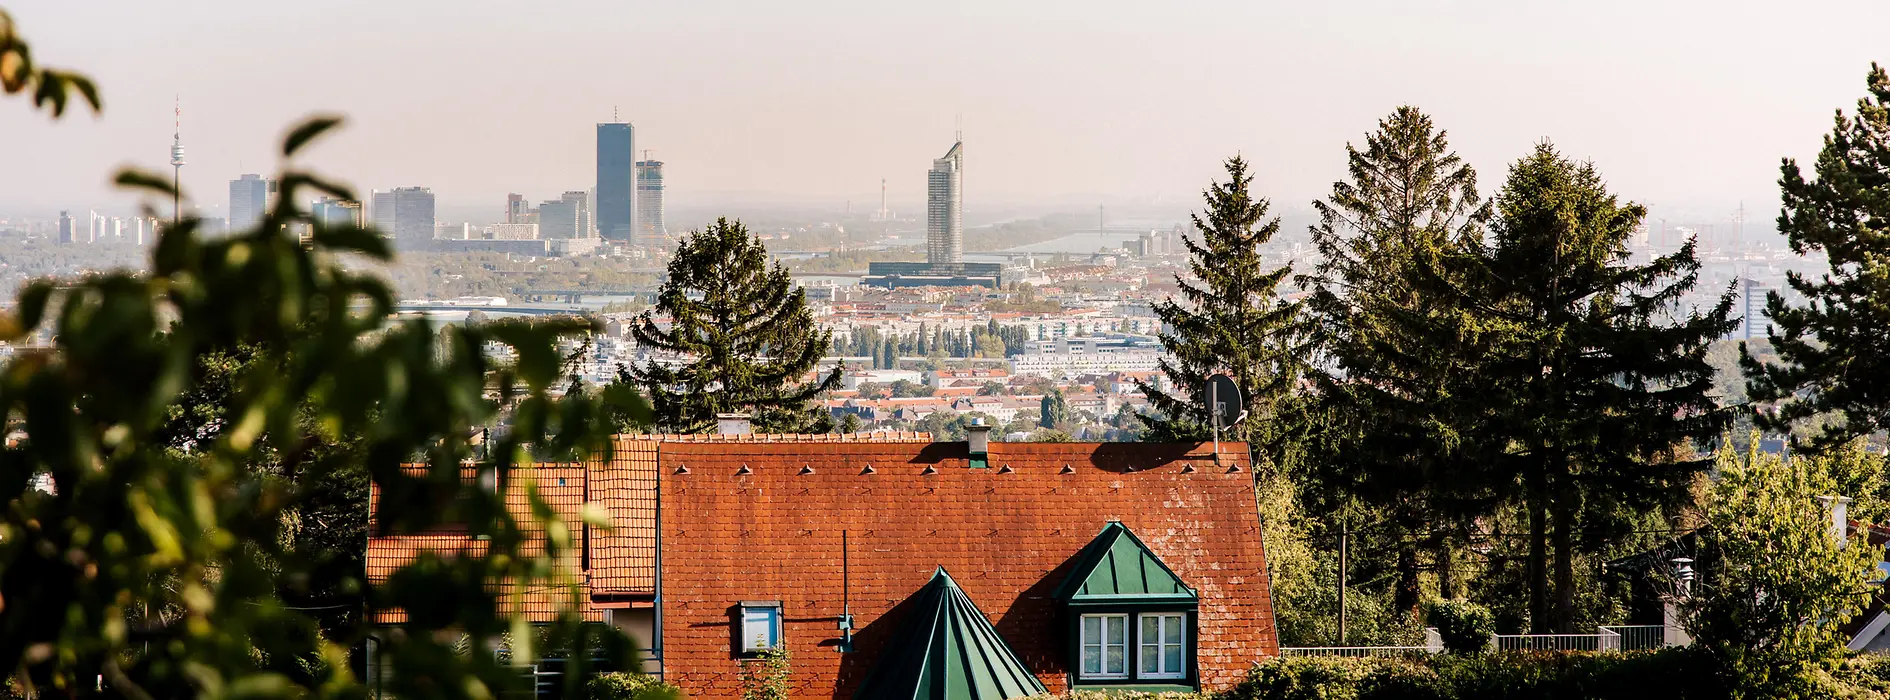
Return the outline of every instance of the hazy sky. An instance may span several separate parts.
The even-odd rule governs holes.
[[[221,212],[231,177],[274,167],[273,149],[286,125],[315,110],[346,113],[350,127],[317,148],[311,162],[363,189],[429,185],[444,204],[490,204],[495,214],[510,190],[541,200],[593,184],[593,124],[618,111],[638,127],[639,145],[667,162],[673,202],[800,200],[867,207],[885,176],[895,202],[917,203],[931,159],[946,151],[959,116],[967,138],[967,208],[1098,201],[1191,204],[1225,157],[1239,151],[1256,163],[1260,188],[1283,206],[1300,208],[1343,172],[1343,149],[1399,103],[1429,111],[1493,189],[1509,162],[1546,136],[1572,155],[1594,160],[1618,192],[1657,206],[1728,211],[1742,199],[1761,223],[1775,216],[1778,157],[1813,155],[1835,109],[1856,103],[1870,61],[1890,62],[1890,2],[1846,2],[1246,1],[728,1],[264,0],[3,0],[44,64],[86,70],[100,82],[108,108],[100,120],[84,114],[53,124],[17,98],[0,104],[0,211],[127,205],[106,183],[116,165],[167,166],[173,94],[183,97],[187,189]]]

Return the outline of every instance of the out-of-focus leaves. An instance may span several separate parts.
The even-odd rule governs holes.
[[[120,171],[114,179],[114,184],[127,189],[146,190],[167,196],[173,196],[178,193],[172,181],[160,175],[132,168],[128,168]]]
[[[31,89],[36,106],[44,107],[51,104],[50,110],[55,118],[62,116],[68,99],[68,92],[77,92],[97,113],[102,111],[102,102],[95,84],[83,75],[57,70],[36,68],[28,45],[18,34],[14,20],[0,8],[0,89],[11,95]]]
[[[339,116],[319,116],[308,120],[291,130],[284,140],[282,150],[283,156],[292,156],[311,141],[325,132],[341,124],[342,120]]]

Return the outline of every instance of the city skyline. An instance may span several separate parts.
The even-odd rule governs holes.
[[[1624,195],[1656,206],[1729,210],[1740,204],[1770,214],[1778,157],[1812,154],[1793,134],[1827,127],[1831,110],[1854,102],[1856,81],[1872,59],[1890,60],[1870,37],[1870,28],[1890,23],[1890,7],[1851,2],[1829,41],[1807,42],[1819,13],[1751,2],[1703,14],[1666,6],[1594,6],[1576,10],[1475,3],[1423,10],[1391,5],[1291,8],[1205,4],[1169,13],[1107,4],[1075,17],[1051,7],[1021,9],[1010,27],[990,27],[996,5],[865,10],[840,2],[761,10],[728,28],[751,46],[725,58],[653,30],[641,38],[664,65],[612,76],[586,67],[539,82],[507,79],[557,66],[604,64],[586,37],[627,26],[688,28],[726,21],[714,7],[594,8],[600,20],[510,68],[463,39],[505,15],[507,32],[522,40],[538,35],[545,22],[492,3],[409,3],[394,10],[401,22],[425,21],[432,30],[414,50],[395,50],[377,40],[386,28],[349,20],[367,6],[348,0],[320,9],[210,2],[176,10],[119,2],[102,14],[54,3],[13,8],[43,61],[90,70],[105,90],[107,118],[48,124],[17,104],[0,109],[0,130],[28,135],[17,150],[42,173],[0,175],[0,210],[96,208],[128,212],[137,199],[110,190],[108,176],[119,163],[165,168],[174,98],[181,95],[193,161],[182,179],[198,204],[215,211],[221,184],[245,172],[270,172],[276,134],[305,113],[329,110],[349,115],[352,124],[307,158],[364,191],[423,181],[450,207],[491,200],[509,191],[559,192],[588,179],[593,152],[584,126],[612,113],[648,129],[670,163],[690,163],[690,177],[668,190],[671,207],[739,200],[871,203],[882,176],[897,203],[922,200],[925,183],[897,166],[928,154],[957,114],[980,143],[980,173],[965,196],[995,206],[1119,200],[1187,205],[1223,157],[1239,152],[1255,163],[1259,188],[1284,209],[1315,199],[1344,168],[1339,152],[1399,103],[1413,103],[1433,114],[1488,185],[1536,140],[1550,137],[1575,157],[1592,158]],[[192,38],[213,36],[244,46],[276,41],[289,50],[318,36],[340,54],[333,66],[221,65]],[[348,77],[380,62],[409,67],[428,77],[401,93]],[[260,97],[244,87],[259,74],[281,74],[302,88],[287,96]],[[525,90],[496,101],[452,88],[476,77]],[[151,61],[179,64],[170,82],[130,78]],[[965,50],[934,58],[925,49],[946,36],[961,39]],[[1134,165],[1120,158],[1120,132],[1131,130]],[[1608,36],[1611,51],[1595,57],[1588,36]],[[1231,62],[1219,44],[1253,47]],[[1751,51],[1759,44],[1784,44],[1791,52]],[[1252,37],[1247,43],[1214,40],[1229,32]],[[533,149],[501,147],[530,139]]]

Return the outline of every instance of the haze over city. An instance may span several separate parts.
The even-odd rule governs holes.
[[[245,172],[270,172],[278,134],[299,117],[317,111],[347,114],[349,127],[309,157],[314,165],[368,190],[421,184],[434,190],[443,209],[497,210],[507,192],[552,193],[587,186],[592,178],[593,124],[619,117],[638,126],[639,148],[668,163],[671,204],[678,209],[783,205],[869,209],[884,176],[895,208],[917,209],[924,193],[924,164],[944,151],[961,123],[966,136],[966,215],[975,223],[1001,212],[1120,205],[1187,211],[1224,157],[1241,152],[1255,164],[1258,191],[1288,211],[1305,207],[1343,173],[1342,151],[1399,103],[1425,108],[1491,189],[1509,164],[1545,136],[1575,158],[1592,159],[1623,196],[1698,218],[1727,217],[1743,201],[1750,226],[1770,228],[1780,156],[1810,157],[1835,108],[1854,102],[1859,67],[1880,59],[1890,4],[1718,2],[1710,13],[1681,3],[1151,3],[597,2],[542,4],[495,2],[156,3],[28,1],[9,8],[49,65],[79,64],[105,86],[109,119],[41,120],[23,100],[0,104],[0,134],[13,167],[0,172],[0,212],[45,216],[60,208],[130,209],[135,199],[109,188],[108,175],[121,163],[166,169],[174,98],[182,100],[186,188],[208,207],[222,207],[224,183]]]

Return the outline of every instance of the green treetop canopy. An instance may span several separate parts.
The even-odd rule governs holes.
[[[1008,700],[1046,693],[1046,689],[1015,655],[986,618],[941,566],[927,585],[918,593],[911,610],[870,674],[854,695],[855,700]]]

